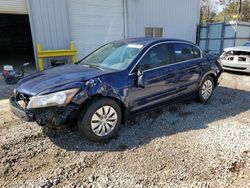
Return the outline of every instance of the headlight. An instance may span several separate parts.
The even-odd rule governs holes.
[[[27,108],[30,109],[41,108],[45,107],[58,106],[66,105],[66,104],[70,103],[75,94],[80,90],[78,89],[69,89],[71,90],[66,90],[54,93],[49,94],[47,95],[35,96],[31,98],[28,104]]]

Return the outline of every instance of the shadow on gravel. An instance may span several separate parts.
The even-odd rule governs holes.
[[[164,108],[148,113],[143,114],[127,122],[120,131],[120,135],[116,138],[105,144],[98,144],[90,142],[86,139],[81,137],[75,129],[52,132],[44,131],[50,138],[53,143],[60,147],[69,151],[87,151],[91,152],[102,151],[123,151],[140,147],[148,143],[157,138],[166,137],[183,132],[206,129],[208,124],[214,122],[235,116],[250,109],[250,92],[222,87],[218,87],[209,103],[205,105],[194,101],[168,106]]]

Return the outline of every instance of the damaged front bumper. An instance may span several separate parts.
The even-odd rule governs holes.
[[[51,107],[45,108],[33,109],[29,110],[22,107],[21,106],[18,102],[15,97],[11,97],[10,100],[10,108],[13,113],[14,114],[21,119],[28,122],[36,121],[39,125],[47,125],[58,126],[62,125],[66,123],[71,119],[75,119],[77,115],[77,110],[79,109],[78,105],[74,104],[70,104],[64,107]]]
[[[10,100],[10,109],[13,113],[15,115],[21,119],[22,119],[29,122],[34,121],[34,114],[22,108],[16,100],[15,97],[11,97]]]

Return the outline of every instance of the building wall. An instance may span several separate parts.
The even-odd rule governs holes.
[[[82,58],[88,54],[92,51],[106,43],[115,40],[124,39],[124,19],[123,0],[68,0],[69,18],[70,25],[71,35],[72,40],[76,42],[76,47],[78,50],[78,59]]]
[[[95,49],[108,42],[124,38],[124,23],[123,0],[99,0],[97,1],[89,0],[28,0],[28,8],[31,26],[33,35],[34,47],[36,50],[36,44],[40,43],[45,50],[62,49],[68,49],[70,41],[74,41],[78,52],[78,59],[82,58]]]
[[[0,13],[9,14],[27,14],[27,11],[26,0],[0,0]]]
[[[76,0],[27,0],[27,4],[30,21],[35,52],[36,52],[36,44],[40,43],[44,49],[68,49],[70,41],[75,41],[78,52],[78,59],[86,55],[94,49],[110,41],[121,39],[125,37],[144,37],[144,27],[163,27],[163,33],[164,37],[185,39],[195,42],[196,36],[196,26],[199,20],[199,14],[200,0],[125,0]]]
[[[68,49],[70,44],[71,38],[69,21],[68,14],[67,0],[27,0],[28,9],[32,34],[35,56],[37,51],[36,46],[38,43],[42,45],[43,50]],[[44,67],[47,68],[49,67],[49,59],[45,60]]]
[[[69,48],[70,36],[70,29],[68,17],[68,11],[66,1],[68,0],[28,0],[28,4],[29,14],[32,30],[33,35],[33,39],[36,43],[40,43],[44,49],[50,50],[57,49],[64,49]]]
[[[200,0],[146,0],[127,0],[127,13],[128,37],[145,37],[144,30],[145,27],[163,27],[163,36],[170,38],[176,38],[183,39],[195,42],[196,38],[196,29],[199,22],[200,8]]]

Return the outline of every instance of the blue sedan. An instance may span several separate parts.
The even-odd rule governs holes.
[[[197,98],[203,103],[209,101],[217,84],[222,71],[221,66],[215,58],[205,53],[197,46],[191,42],[174,39],[144,38],[137,38],[117,41],[109,43],[101,47],[83,59],[73,64],[69,64],[32,74],[19,81],[14,90],[14,94],[10,99],[11,109],[15,115],[27,121],[35,121],[40,125],[58,127],[69,122],[76,122],[80,133],[92,141],[104,142],[117,135],[121,125],[127,118],[148,110],[161,107],[168,104]]]

